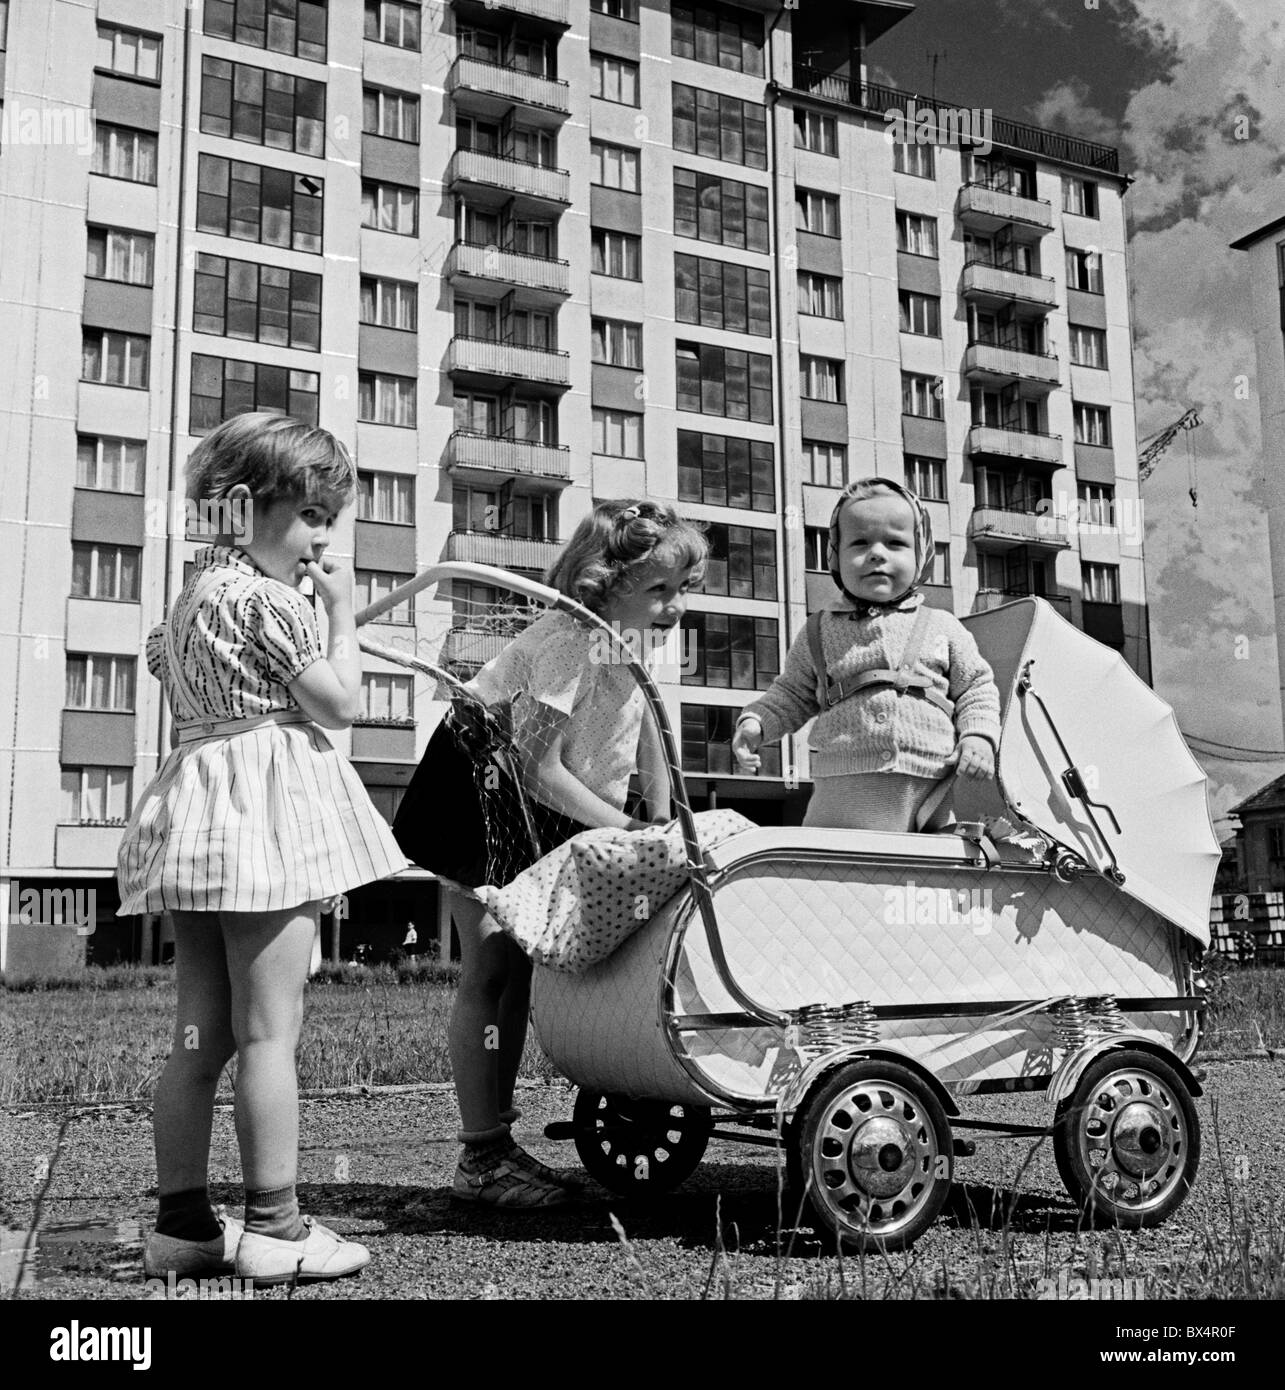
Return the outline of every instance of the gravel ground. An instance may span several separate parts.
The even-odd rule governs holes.
[[[646,1204],[591,1187],[583,1201],[563,1210],[520,1216],[454,1208],[448,1196],[456,1155],[453,1093],[443,1088],[304,1100],[302,1107],[300,1193],[303,1209],[371,1247],[375,1259],[358,1278],[298,1289],[296,1299],[559,1298],[701,1297],[809,1297],[838,1287],[839,1267],[807,1229],[785,1232],[791,1252],[778,1258],[776,1161],[772,1151],[714,1140],[699,1171],[678,1191]],[[1199,1183],[1179,1212],[1157,1231],[1082,1234],[1058,1179],[1049,1144],[979,1138],[976,1157],[959,1161],[950,1204],[910,1253],[866,1267],[871,1295],[986,1292],[1006,1263],[1020,1281],[1006,1290],[1035,1294],[1037,1278],[1078,1277],[1115,1253],[1129,1276],[1147,1278],[1147,1297],[1166,1296],[1176,1267],[1188,1264],[1208,1231],[1229,1250],[1228,1191],[1261,1241],[1285,1228],[1284,1064],[1267,1059],[1211,1063],[1199,1108],[1205,1148]],[[66,1111],[53,1106],[10,1110],[0,1123],[0,1219],[4,1284],[11,1288],[45,1166],[53,1157],[62,1120],[68,1125],[40,1217],[37,1252],[21,1297],[126,1299],[142,1297],[141,1248],[155,1208],[150,1118],[144,1105]],[[572,1093],[560,1085],[523,1087],[518,1135],[536,1155],[555,1166],[575,1163],[574,1148],[543,1139],[544,1123],[570,1116]],[[230,1108],[216,1113],[211,1171],[214,1198],[239,1211],[238,1164]],[[1048,1106],[1038,1096],[976,1099],[967,1112],[980,1118],[1044,1122]],[[850,1258],[842,1269],[848,1290],[860,1285],[861,1271]],[[626,1246],[612,1227],[613,1213],[629,1238]],[[272,1289],[255,1297],[284,1299],[286,1291]],[[1219,1173],[1219,1142],[1230,1189]]]

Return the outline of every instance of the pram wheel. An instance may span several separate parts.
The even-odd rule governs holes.
[[[1199,1124],[1192,1098],[1177,1071],[1149,1052],[1123,1049],[1101,1056],[1089,1065],[1071,1097],[1058,1107],[1053,1148],[1059,1172],[1068,1192],[1085,1213],[1105,1224],[1131,1230],[1159,1225],[1181,1204],[1196,1178],[1200,1152]]]
[[[695,1171],[705,1153],[713,1125],[709,1108],[652,1100],[637,1100],[580,1089],[573,1108],[574,1142],[584,1167],[593,1178],[612,1191],[626,1196],[671,1191]]]
[[[846,1248],[862,1251],[907,1249],[937,1217],[946,1199],[953,1174],[952,1138],[948,1120],[940,1101],[911,1069],[880,1058],[851,1062],[834,1073],[811,1097],[798,1132],[802,1175],[809,1204],[820,1229],[839,1239]]]

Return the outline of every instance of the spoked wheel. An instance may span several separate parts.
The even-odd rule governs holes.
[[[580,1089],[573,1110],[576,1149],[588,1174],[610,1190],[625,1195],[641,1195],[672,1190],[694,1172],[704,1155],[713,1126],[709,1108],[654,1100],[636,1100]]]
[[[1071,1197],[1087,1214],[1105,1223],[1131,1230],[1159,1225],[1181,1204],[1196,1178],[1200,1153],[1199,1122],[1188,1089],[1173,1067],[1148,1052],[1120,1049],[1096,1059],[1086,1070],[1072,1096],[1058,1107],[1053,1147],[1059,1173]]]
[[[863,1251],[907,1249],[935,1219],[947,1198],[953,1172],[952,1136],[946,1114],[939,1100],[913,1071],[895,1063],[870,1058],[845,1065],[824,1083],[809,1102],[799,1133],[801,1169],[809,1204],[820,1229],[851,1249]]]

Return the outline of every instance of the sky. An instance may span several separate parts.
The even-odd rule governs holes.
[[[1135,334],[1134,375],[1140,435],[1145,439],[1194,406],[1201,410],[1202,427],[1176,440],[1143,487],[1146,567],[1155,690],[1174,707],[1184,732],[1217,742],[1282,753],[1262,762],[1224,761],[1201,755],[1220,836],[1229,830],[1228,809],[1285,770],[1285,754],[1263,484],[1269,461],[1261,438],[1256,359],[1249,324],[1249,257],[1227,243],[1285,213],[1285,0],[919,0],[917,10],[870,47],[870,77],[912,91],[1115,145],[1133,183],[1126,195]],[[1191,505],[1188,439],[1192,446],[1198,507]]]

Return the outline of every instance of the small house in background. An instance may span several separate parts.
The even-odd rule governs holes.
[[[1238,890],[1252,893],[1263,893],[1285,889],[1285,775],[1277,778],[1239,804],[1231,808],[1230,814],[1241,819],[1241,829],[1237,835]]]

